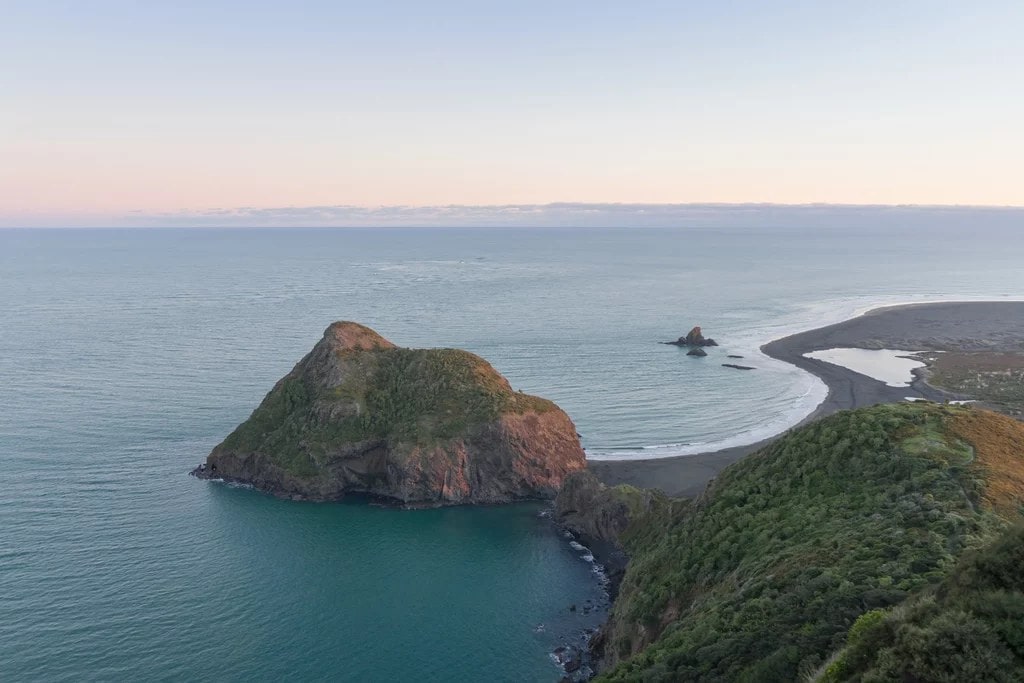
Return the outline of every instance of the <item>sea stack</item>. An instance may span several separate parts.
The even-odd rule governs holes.
[[[717,342],[710,338],[705,338],[702,334],[701,326],[694,326],[686,336],[680,337],[674,341],[664,342],[665,344],[690,347],[718,346]]]
[[[337,322],[330,325],[314,348],[272,389],[252,415],[219,444],[193,473],[200,478],[241,482],[283,497],[317,500],[337,500],[350,493],[365,494],[411,505],[495,503],[554,497],[567,474],[585,468],[585,456],[571,419],[551,401],[518,392],[487,361],[469,352],[453,349],[401,349],[369,328],[354,322]]]

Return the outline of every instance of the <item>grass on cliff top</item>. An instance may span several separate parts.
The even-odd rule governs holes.
[[[811,674],[844,642],[849,628],[863,612],[894,605],[947,576],[961,554],[994,538],[1020,507],[1012,493],[994,495],[1004,471],[1024,472],[1024,452],[1002,452],[998,473],[993,467],[990,445],[1024,433],[1024,426],[998,415],[985,434],[984,414],[979,418],[972,409],[904,403],[842,412],[792,432],[764,449],[726,469],[701,500],[657,510],[634,523],[624,538],[632,558],[613,611],[606,649],[613,657],[624,661],[601,677],[607,681],[792,681]]]
[[[316,459],[338,445],[387,439],[394,443],[428,447],[462,435],[507,413],[543,412],[555,409],[553,402],[512,390],[505,379],[482,358],[462,350],[389,348],[366,352],[341,352],[347,379],[339,386],[321,391],[304,376],[289,376],[277,384],[252,415],[225,440],[224,447],[231,450],[266,453],[294,475],[309,476],[317,471]]]

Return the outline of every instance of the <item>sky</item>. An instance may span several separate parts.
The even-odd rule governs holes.
[[[418,222],[455,205],[480,220],[547,205],[807,203],[1024,206],[1024,3],[1019,0],[807,2],[684,1],[346,2],[4,0],[0,13],[0,226],[190,224],[256,215],[285,224],[304,224],[313,212],[327,223],[420,211]]]

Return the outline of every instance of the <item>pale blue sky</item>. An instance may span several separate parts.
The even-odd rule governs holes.
[[[134,212],[161,214],[246,206],[506,204],[554,202],[806,202],[1024,205],[1024,2],[478,2],[14,2],[0,8],[0,224],[107,223]]]

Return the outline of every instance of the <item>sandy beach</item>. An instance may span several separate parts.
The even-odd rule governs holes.
[[[943,302],[878,308],[850,320],[771,341],[761,347],[762,352],[771,357],[794,365],[821,378],[828,387],[827,397],[801,424],[838,411],[883,403],[905,401],[908,397],[936,400],[971,398],[941,391],[926,384],[918,371],[910,387],[894,387],[837,365],[804,357],[805,353],[833,348],[902,349],[921,351],[1021,351],[1024,340],[1024,302]],[[753,444],[693,455],[643,460],[611,460],[589,461],[588,466],[606,484],[626,483],[645,488],[659,488],[673,496],[693,496],[699,494],[710,480],[726,466],[771,442],[776,436]]]

